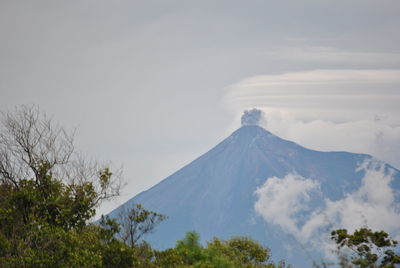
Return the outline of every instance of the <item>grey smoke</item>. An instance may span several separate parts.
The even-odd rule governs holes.
[[[260,110],[255,108],[250,110],[245,110],[241,118],[241,124],[242,126],[249,125],[259,125],[261,122],[263,118],[263,112]]]

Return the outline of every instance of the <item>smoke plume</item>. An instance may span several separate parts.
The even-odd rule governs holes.
[[[262,111],[258,109],[254,108],[250,110],[245,110],[241,118],[241,124],[242,126],[249,125],[260,125],[263,120],[263,111]]]

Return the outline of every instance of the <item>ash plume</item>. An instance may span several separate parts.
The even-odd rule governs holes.
[[[263,111],[259,109],[254,108],[250,110],[245,110],[241,118],[241,124],[242,126],[249,125],[260,125],[263,120],[264,116],[264,115]]]

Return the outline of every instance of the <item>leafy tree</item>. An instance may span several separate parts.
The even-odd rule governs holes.
[[[270,250],[259,243],[247,237],[234,237],[230,239],[223,241],[215,237],[212,242],[208,243],[208,247],[207,249],[211,252],[217,252],[232,262],[234,267],[249,267],[247,268],[256,267],[285,267],[286,265],[283,261],[276,265],[270,261]]]
[[[154,251],[148,243],[144,241],[141,241],[141,242],[137,244],[132,248],[133,250],[133,254],[135,259],[133,267],[144,268],[160,267],[154,264]]]
[[[161,264],[160,267],[214,267],[225,268],[244,267],[248,268],[263,267],[286,267],[283,262],[276,265],[269,260],[269,250],[250,238],[244,237],[236,237],[225,241],[215,238],[204,247],[199,243],[199,235],[193,231],[186,234],[184,239],[177,241],[176,247],[173,249],[169,249],[163,252],[156,252],[155,255],[156,259],[155,264]]]
[[[39,219],[53,225],[61,226],[66,229],[81,227],[95,214],[95,210],[102,201],[118,195],[121,184],[119,173],[113,174],[107,166],[92,162],[85,161],[74,149],[73,134],[69,134],[61,127],[55,124],[35,107],[23,106],[12,113],[3,113],[0,128],[0,178],[2,197],[0,201],[13,206],[1,206],[10,208],[8,212],[2,211],[18,218],[25,224]],[[10,209],[16,211],[18,215],[12,213]]]
[[[234,262],[237,266],[244,267],[259,267],[262,265],[266,264],[269,257],[269,249],[263,247],[263,246],[251,239],[246,237],[235,237],[226,241],[222,241],[218,238],[214,238],[212,242],[208,243],[208,249],[215,252],[219,252]]]
[[[120,231],[120,225],[116,220],[111,218],[107,216],[102,216],[100,222],[100,226],[97,226],[99,231],[99,235],[101,246],[102,266],[100,267],[116,267],[127,268],[132,267],[135,262],[134,252],[129,246],[119,240],[115,238],[116,234]]]
[[[346,229],[339,229],[331,232],[331,239],[335,241],[339,251],[344,248],[351,250],[353,253],[351,257],[351,263],[359,267],[394,267],[400,264],[400,256],[392,250],[397,246],[397,241],[390,239],[388,234],[383,231],[373,231],[367,228],[360,228],[362,229],[356,230],[350,235]],[[342,267],[348,267],[349,265],[346,257],[342,256],[341,261]]]
[[[185,267],[185,263],[183,258],[182,257],[175,248],[172,248],[161,251],[154,250],[154,263],[155,267],[173,267],[171,268]]]
[[[203,261],[205,260],[206,256],[204,250],[199,241],[200,238],[198,233],[194,232],[188,232],[184,238],[184,239],[177,241],[176,246],[176,250],[178,253],[183,259],[185,263],[189,265],[193,265],[198,262]]]
[[[121,252],[126,251],[125,245],[115,239],[106,238],[100,227],[91,225],[87,222],[94,216],[95,210],[103,200],[109,199],[119,194],[121,182],[119,173],[112,173],[107,166],[83,160],[74,149],[72,133],[68,133],[61,127],[55,124],[35,107],[23,106],[10,113],[2,113],[0,125],[0,267],[107,267],[106,252],[111,250]]]

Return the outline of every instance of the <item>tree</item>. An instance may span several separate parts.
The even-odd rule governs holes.
[[[210,243],[208,243],[208,248],[220,251],[223,255],[227,256],[231,259],[238,265],[245,267],[250,267],[265,264],[269,258],[269,250],[250,238],[244,237],[235,237],[226,241],[222,241],[216,238]]]
[[[334,240],[338,248],[338,252],[344,248],[348,249],[353,253],[351,257],[351,263],[359,267],[395,267],[396,264],[400,264],[400,255],[395,253],[393,249],[397,246],[398,242],[389,238],[389,235],[383,231],[373,231],[367,228],[360,228],[362,229],[355,230],[353,234],[349,234],[346,229],[339,229],[331,232],[331,239]],[[342,266],[349,266],[347,263],[347,258],[342,256],[341,261]]]
[[[166,219],[166,216],[153,211],[146,210],[141,204],[137,204],[132,207],[130,207],[127,205],[123,207],[119,215],[118,220],[121,227],[119,234],[120,238],[126,243],[133,248],[142,237],[147,234],[152,232],[157,225],[162,221]]]
[[[93,188],[94,196],[92,196],[92,207],[96,207],[103,201],[119,195],[119,191],[122,183],[120,171],[115,171],[112,174],[108,166],[97,162],[86,161],[75,149],[73,141],[74,139],[74,132],[68,132],[50,119],[35,106],[23,106],[16,108],[14,112],[1,113],[0,146],[0,183],[19,189],[22,180],[30,179],[37,185],[45,183],[48,176],[55,178],[59,181],[73,185],[89,185]],[[78,196],[79,191],[70,190]]]
[[[101,249],[102,263],[102,267],[114,267],[127,268],[132,267],[136,261],[132,248],[127,245],[119,240],[115,238],[116,234],[120,231],[120,224],[116,220],[111,218],[107,216],[102,216],[100,221],[99,236],[102,243]]]
[[[234,267],[245,267],[249,268],[256,267],[267,267],[271,268],[278,267],[286,267],[285,263],[282,260],[279,264],[275,264],[270,261],[270,250],[251,238],[245,237],[234,237],[230,239],[223,241],[215,237],[212,242],[209,242],[207,247],[208,251],[212,253],[211,255],[215,255],[219,254],[223,256],[232,262]]]
[[[237,267],[254,268],[258,267],[271,268],[281,268],[286,267],[285,263],[274,264],[270,259],[269,250],[257,242],[247,237],[235,237],[224,241],[214,237],[212,242],[207,243],[207,247],[203,247],[200,243],[200,238],[198,234],[194,232],[190,232],[181,240],[177,241],[175,248],[160,252],[155,253],[156,260],[155,261],[156,264],[162,264],[161,267],[209,267],[228,268]]]
[[[207,257],[206,253],[204,249],[200,243],[200,237],[198,233],[194,232],[188,232],[184,238],[183,239],[176,242],[176,248],[175,248],[177,252],[180,256],[185,264],[190,265],[198,265],[207,261]]]
[[[99,228],[88,223],[95,213],[96,208],[104,201],[118,195],[121,184],[120,173],[112,173],[109,167],[98,163],[85,161],[75,150],[73,142],[73,133],[69,133],[39,111],[37,107],[29,106],[21,106],[13,112],[1,113],[0,130],[0,267],[94,267],[104,265],[104,256],[102,252],[112,243],[117,243],[112,239],[104,240]]]
[[[13,113],[2,113],[0,137],[0,192],[3,193],[0,202],[15,210],[16,214],[9,210],[2,212],[19,219],[24,224],[42,220],[53,225],[59,225],[66,229],[84,226],[89,219],[95,214],[95,210],[102,201],[118,195],[121,184],[120,176],[110,171],[109,167],[93,162],[87,162],[75,152],[73,141],[73,133],[68,133],[61,127],[55,124],[35,107],[29,106],[22,106]]]

